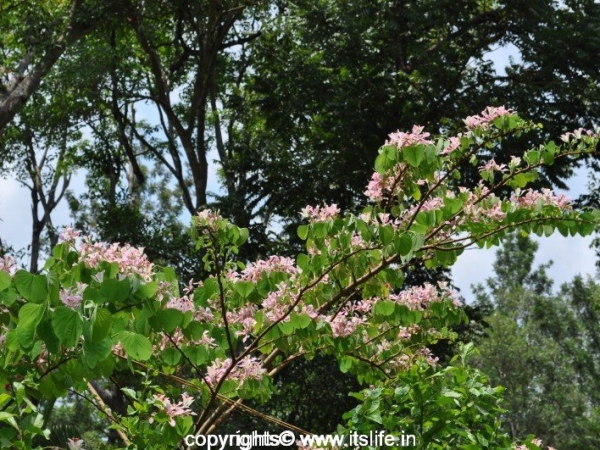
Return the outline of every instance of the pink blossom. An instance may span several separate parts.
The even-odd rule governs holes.
[[[68,307],[72,309],[77,309],[80,305],[82,301],[83,292],[87,286],[86,284],[78,282],[76,287],[73,287],[65,289],[61,289],[59,296],[63,304]]]
[[[355,248],[366,249],[368,244],[364,241],[364,240],[361,235],[355,232],[354,231],[351,237],[351,246]]]
[[[104,243],[92,243],[88,240],[81,245],[80,250],[80,261],[83,261],[88,267],[95,268],[99,267],[100,263],[104,261],[111,263],[117,263],[121,272],[126,275],[138,275],[143,279],[147,281],[151,279],[153,271],[153,265],[143,253],[144,249],[133,247],[129,244],[121,245],[117,243],[110,244]]]
[[[600,133],[596,131],[592,130],[588,130],[581,128],[567,133],[566,133],[561,136],[561,140],[568,143],[572,140],[571,137],[575,140],[579,140],[585,137],[589,137],[596,138],[600,137]]]
[[[322,207],[318,206],[314,207],[309,205],[301,210],[301,217],[306,218],[311,222],[323,222],[331,220],[336,218],[339,214],[340,210],[336,204],[326,205]]]
[[[209,322],[213,322],[215,319],[212,309],[209,307],[197,307],[194,313],[194,320],[201,322],[207,323]]]
[[[461,135],[460,135],[456,137],[450,137],[447,144],[444,148],[441,153],[443,155],[449,154],[453,152],[460,147],[461,141],[460,139]]]
[[[494,107],[488,106],[481,114],[480,116],[470,116],[463,120],[469,130],[478,127],[486,128],[498,117],[505,116],[509,116],[514,114],[514,110],[507,109],[502,106],[498,107]]]
[[[238,381],[241,385],[246,380],[252,379],[255,380],[261,380],[267,372],[262,366],[261,361],[257,358],[247,356],[238,361],[236,365],[231,369],[227,375],[227,379]],[[206,381],[210,386],[215,387],[230,369],[232,362],[230,358],[223,360],[217,358],[207,369]]]
[[[7,273],[12,276],[16,273],[17,269],[16,260],[10,255],[5,255],[4,257],[0,257],[0,271],[3,271]]]
[[[261,305],[268,323],[274,323],[281,320],[289,310],[289,306],[284,303],[286,296],[287,287],[283,284],[279,286],[277,291],[273,291],[268,294],[267,298],[263,300]],[[289,316],[286,316],[285,321],[289,320]]]
[[[163,394],[153,396],[154,405],[156,406],[169,417],[169,425],[173,427],[176,426],[175,418],[181,416],[197,415],[190,408],[191,403],[195,400],[187,394],[185,393],[181,395],[181,400],[175,404]],[[152,425],[156,412],[154,412],[148,422]]]
[[[113,345],[111,350],[114,355],[124,358],[126,357],[126,353],[124,348],[123,347],[121,342],[116,343],[118,344]]]
[[[80,438],[74,437],[69,439],[68,438],[67,444],[68,450],[85,450],[84,445],[84,440]]]
[[[242,330],[237,332],[236,335],[245,337],[244,339],[248,338],[257,322],[254,317],[258,309],[256,305],[252,304],[246,304],[236,311],[227,311],[227,319],[229,324],[242,324]]]
[[[329,317],[326,317],[331,327],[333,336],[336,337],[346,337],[356,332],[358,327],[365,322],[365,319],[353,316],[348,316],[347,312],[343,311],[336,315],[333,319]]]
[[[414,310],[424,310],[431,302],[438,302],[443,300],[436,288],[431,283],[426,283],[422,286],[415,286],[405,289],[398,294],[390,294],[390,299],[400,304],[402,304]]]
[[[253,263],[248,264],[242,272],[241,279],[247,281],[258,282],[261,278],[263,273],[282,272],[295,276],[299,270],[296,266],[294,260],[287,257],[271,256],[266,260],[259,260]]]
[[[517,206],[523,208],[532,209],[549,205],[557,207],[563,210],[571,210],[571,199],[562,194],[556,195],[549,189],[544,188],[540,191],[529,189],[525,191],[521,191],[521,189],[517,189],[511,196],[510,201]]]
[[[218,211],[214,211],[209,209],[205,209],[200,211],[196,215],[196,225],[200,228],[204,229],[205,234],[218,230],[220,222],[224,219],[223,218]]]
[[[384,190],[385,185],[383,176],[377,172],[374,172],[370,180],[364,193],[367,197],[373,201],[377,202],[383,200]]]
[[[181,297],[174,297],[170,299],[166,306],[166,308],[174,309],[178,310],[182,312],[191,311],[195,311],[195,306],[193,300],[186,296]]]
[[[428,145],[433,142],[427,138],[431,135],[427,132],[423,133],[424,127],[420,126],[414,125],[411,133],[406,133],[398,131],[393,133],[389,134],[389,139],[386,143],[386,145],[396,145],[399,149],[410,146],[419,144]]]
[[[506,172],[506,164],[497,164],[494,159],[490,159],[487,163],[480,167],[479,168],[480,171],[491,171]]]
[[[432,367],[436,366],[438,361],[439,361],[439,358],[434,356],[429,348],[425,347],[424,347],[420,349],[415,353],[416,356],[424,358],[427,363]]]
[[[81,233],[79,230],[73,229],[75,228],[68,226],[70,227],[65,227],[59,236],[59,242],[65,242],[73,246],[78,238],[80,237]]]
[[[406,172],[407,166],[405,163],[399,163],[390,170],[383,176],[377,172],[373,173],[370,181],[365,192],[364,193],[373,201],[377,202],[383,200],[384,196],[389,195],[400,195],[402,187],[400,181],[403,176]]]

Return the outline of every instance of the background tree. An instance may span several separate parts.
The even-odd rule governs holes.
[[[520,137],[520,145],[537,145],[541,139],[556,139],[564,127],[591,126],[597,117],[599,61],[594,57],[600,50],[600,5],[592,1],[551,2],[467,1],[308,1],[286,2],[276,19],[263,28],[261,38],[252,44],[252,69],[242,91],[222,101],[228,111],[238,118],[228,143],[235,155],[235,170],[244,175],[246,200],[220,199],[232,209],[253,207],[257,222],[275,217],[285,224],[298,222],[297,211],[306,204],[337,203],[343,208],[361,202],[364,174],[370,170],[374,148],[396,129],[405,130],[416,123],[434,131],[460,128],[467,111],[501,103],[543,123],[543,132]],[[503,47],[515,49],[517,53],[501,74],[492,65],[490,52]],[[571,173],[571,161],[550,170],[542,182],[560,185]],[[508,162],[518,143],[509,141],[502,149],[493,149],[498,162]],[[473,175],[462,183],[473,183]]]
[[[505,426],[514,440],[532,433],[541,438],[544,443],[559,448],[581,449],[600,448],[597,423],[599,402],[598,387],[599,352],[596,344],[600,336],[597,318],[600,299],[600,286],[590,278],[586,281],[578,278],[562,286],[558,293],[552,293],[552,283],[545,273],[546,264],[534,269],[533,264],[537,243],[521,235],[512,235],[498,252],[494,277],[488,280],[487,289],[480,285],[476,288],[477,302],[491,310],[491,314],[486,320],[489,325],[484,336],[476,340],[481,353],[476,359],[478,366],[486,369],[492,383],[504,386],[507,412]]]
[[[86,1],[79,0],[39,2],[23,2],[16,0],[4,0],[0,6],[0,72],[0,133],[22,108],[67,49],[88,34],[93,28],[119,14],[119,3],[110,0]]]

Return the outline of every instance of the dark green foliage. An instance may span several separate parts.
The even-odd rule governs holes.
[[[499,252],[495,266],[496,276],[488,280],[488,291],[481,286],[476,290],[478,305],[494,308],[485,335],[476,340],[482,354],[475,361],[490,377],[492,383],[506,386],[506,427],[512,438],[517,439],[533,434],[542,439],[545,444],[558,448],[581,449],[600,448],[597,424],[598,420],[600,367],[598,316],[600,305],[600,286],[590,278],[586,281],[578,277],[561,287],[558,293],[553,293],[544,265],[534,270],[532,265],[537,244],[522,236],[512,236]]]
[[[544,125],[543,134],[532,134],[490,150],[499,162],[507,162],[516,147],[539,144],[541,138],[554,139],[572,127],[590,126],[597,115],[599,93],[596,81],[600,61],[593,56],[600,53],[600,5],[592,1],[567,2],[568,7],[547,1],[515,2],[424,0],[410,2],[321,0],[286,2],[251,47],[252,68],[241,98],[239,89],[223,103],[239,125],[230,129],[228,146],[235,156],[227,167],[245,180],[235,194],[237,206],[247,213],[252,209],[258,222],[272,217],[296,224],[298,211],[307,204],[337,203],[342,209],[364,203],[363,192],[376,150],[393,130],[409,130],[416,123],[430,129],[436,123],[447,129],[462,129],[462,118],[489,105],[505,104],[527,117],[534,117]],[[497,73],[489,58],[491,52],[509,44],[520,53],[506,68],[506,74]],[[569,162],[549,171],[541,182],[561,185],[572,169]],[[468,184],[474,179],[467,177],[462,182]]]

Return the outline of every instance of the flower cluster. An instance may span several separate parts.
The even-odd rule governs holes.
[[[460,304],[455,293],[445,288],[445,291],[441,294],[435,286],[429,283],[426,283],[422,286],[414,286],[406,289],[397,294],[390,294],[390,299],[400,304],[404,305],[413,310],[423,310],[427,308],[430,303],[436,302],[440,302],[448,298],[450,298],[456,306],[460,306]]]
[[[138,275],[144,280],[149,281],[152,277],[154,265],[148,260],[147,256],[143,253],[144,249],[133,247],[129,244],[121,245],[118,243],[109,244],[105,243],[93,243],[88,239],[80,245],[80,261],[83,261],[88,267],[95,268],[99,267],[100,263],[104,261],[111,263],[117,263],[122,274],[129,275]]]
[[[393,133],[389,134],[389,139],[386,143],[386,145],[394,145],[401,149],[404,147],[421,144],[422,145],[428,145],[432,143],[432,141],[428,139],[431,134],[427,132],[423,133],[424,127],[415,125],[412,129],[412,133],[407,133],[398,131]]]
[[[78,230],[72,227],[65,227],[59,236],[59,241],[61,242],[65,242],[72,246],[74,246],[76,242],[77,239],[81,236],[81,232]]]
[[[460,135],[450,137],[447,143],[441,153],[441,155],[446,155],[451,153],[458,149],[460,147],[462,134],[458,134]]]
[[[16,262],[14,258],[15,257],[13,257],[9,255],[5,255],[4,257],[0,257],[0,271],[4,271],[5,272],[12,276],[16,272],[17,268]]]
[[[214,211],[209,209],[204,209],[206,210],[199,211],[196,216],[196,225],[200,228],[207,232],[215,232],[219,228],[219,224],[223,219],[223,218],[218,211]]]
[[[68,450],[85,450],[84,445],[85,443],[83,439],[75,437],[68,439],[67,444],[67,446]]]
[[[181,395],[181,400],[175,404],[163,394],[155,395],[153,399],[154,405],[158,407],[160,411],[166,414],[169,420],[168,422],[170,426],[176,426],[175,418],[181,416],[197,415],[190,408],[190,406],[194,400],[192,397],[185,393]],[[150,418],[148,423],[152,424],[157,413],[155,411]]]
[[[230,278],[236,279],[240,279],[244,281],[249,281],[256,282],[260,280],[263,273],[280,272],[287,273],[294,277],[298,272],[298,270],[293,259],[287,257],[271,256],[265,260],[259,260],[253,263],[248,264],[242,272],[241,276],[234,272],[230,273]]]
[[[561,140],[567,143],[571,142],[573,140],[579,140],[585,137],[597,138],[600,137],[600,133],[596,131],[583,129],[582,127],[578,129],[561,135]]]
[[[507,168],[506,164],[497,164],[495,160],[493,158],[490,160],[485,164],[479,168],[480,172],[488,171],[495,172],[495,171],[500,172],[506,172]]]
[[[205,330],[201,338],[197,340],[192,340],[185,337],[181,329],[177,328],[173,333],[169,335],[163,332],[160,333],[160,342],[153,348],[160,350],[161,353],[172,344],[178,348],[182,345],[185,344],[189,346],[207,346],[214,349],[217,345],[215,339],[209,335],[209,331]]]
[[[77,309],[80,305],[82,301],[83,297],[83,292],[88,285],[84,283],[78,282],[76,287],[67,288],[60,291],[59,296],[63,304],[68,307],[72,309]]]
[[[556,195],[549,189],[542,189],[541,191],[537,191],[530,189],[523,191],[517,188],[511,196],[510,201],[521,208],[533,209],[549,205],[557,207],[563,210],[567,210],[572,209],[571,200],[563,194]]]
[[[470,116],[463,120],[468,129],[473,129],[478,127],[487,128],[496,118],[504,116],[509,116],[514,114],[514,111],[506,108],[502,106],[498,107],[494,107],[488,106],[481,114],[480,116]]]
[[[398,195],[401,191],[400,180],[405,173],[408,166],[404,163],[399,163],[384,176],[377,172],[373,173],[371,178],[364,193],[369,199],[375,202],[379,202],[387,195]]]
[[[229,358],[222,360],[218,358],[207,368],[206,381],[210,386],[215,387],[225,375],[227,379],[238,381],[241,385],[246,380],[252,379],[257,380],[261,380],[266,373],[259,359],[254,357],[246,356],[237,362],[232,369],[232,360]]]
[[[330,205],[325,205],[322,207],[318,206],[314,207],[312,206],[307,206],[301,210],[301,217],[308,219],[311,223],[321,222],[325,222],[335,218],[340,214],[340,210],[336,204]]]

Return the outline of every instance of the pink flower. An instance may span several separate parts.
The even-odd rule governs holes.
[[[197,415],[189,408],[194,399],[185,393],[181,395],[181,400],[175,404],[163,394],[153,396],[154,405],[167,415],[169,419],[169,425],[173,427],[176,426],[175,418],[181,416]],[[153,424],[156,413],[155,411],[149,419],[149,423]]]
[[[463,120],[468,129],[473,129],[478,127],[487,128],[497,117],[513,115],[514,111],[506,108],[502,106],[498,107],[494,107],[488,106],[481,114],[481,116],[470,116]]]
[[[144,254],[144,249],[130,246],[129,244],[121,245],[117,243],[110,244],[104,243],[92,243],[89,239],[80,246],[80,261],[83,261],[88,267],[95,268],[99,267],[100,263],[104,261],[111,263],[117,263],[121,272],[126,275],[138,275],[143,279],[147,281],[151,279],[153,271],[153,265]]]
[[[65,227],[59,236],[59,241],[61,242],[65,242],[73,246],[78,238],[80,237],[81,233],[79,230],[73,229],[75,228],[68,226],[70,227]]]
[[[414,125],[411,133],[406,133],[398,131],[393,133],[389,134],[389,139],[386,143],[386,145],[396,145],[399,149],[410,146],[419,144],[426,145],[430,144],[433,142],[427,138],[431,135],[427,132],[423,133],[424,126],[420,126]]]
[[[84,445],[84,440],[76,437],[74,437],[70,439],[69,438],[67,443],[68,449],[69,450],[85,450]]]
[[[17,269],[16,261],[13,257],[9,255],[5,255],[4,257],[0,257],[0,271],[3,271],[7,273],[12,276],[16,273]]]
[[[72,309],[76,309],[81,305],[83,292],[87,286],[87,284],[81,283],[78,282],[76,287],[67,288],[60,291],[59,296],[64,305]]]
[[[359,325],[363,324],[365,320],[362,318],[352,316],[348,316],[346,312],[344,311],[338,313],[332,320],[330,317],[326,317],[330,324],[332,331],[332,335],[335,337],[346,337],[351,335],[355,333]]]
[[[314,207],[309,205],[301,210],[301,217],[306,218],[311,222],[323,222],[331,220],[335,218],[339,215],[340,211],[336,204],[333,204],[328,206],[326,205],[322,207],[318,206]]]
[[[295,277],[299,270],[298,270],[293,259],[287,257],[271,256],[266,260],[259,260],[253,263],[248,264],[242,272],[241,280],[257,282],[261,279],[263,273],[280,272],[287,273]]]
[[[371,179],[368,184],[366,191],[363,193],[371,200],[376,202],[383,200],[383,195],[385,184],[382,175],[377,172],[374,172]]]
[[[490,159],[487,163],[480,167],[479,168],[480,171],[491,171],[506,172],[506,164],[497,164],[494,159]]]
[[[444,155],[449,154],[453,152],[460,147],[460,135],[457,137],[450,137],[448,142],[444,149],[442,150],[441,154]]]
[[[571,210],[571,200],[563,194],[556,195],[549,189],[544,188],[540,191],[536,191],[529,189],[525,191],[521,191],[521,189],[516,189],[514,193],[510,196],[510,201],[517,206],[522,208],[533,209],[548,205],[557,207],[563,210]]]
[[[257,358],[247,356],[237,362],[235,366],[230,370],[232,363],[230,358],[223,360],[218,358],[207,368],[206,381],[210,386],[215,387],[225,375],[229,379],[237,381],[241,384],[246,380],[252,379],[255,380],[261,380],[267,372],[262,366],[261,361]]]

